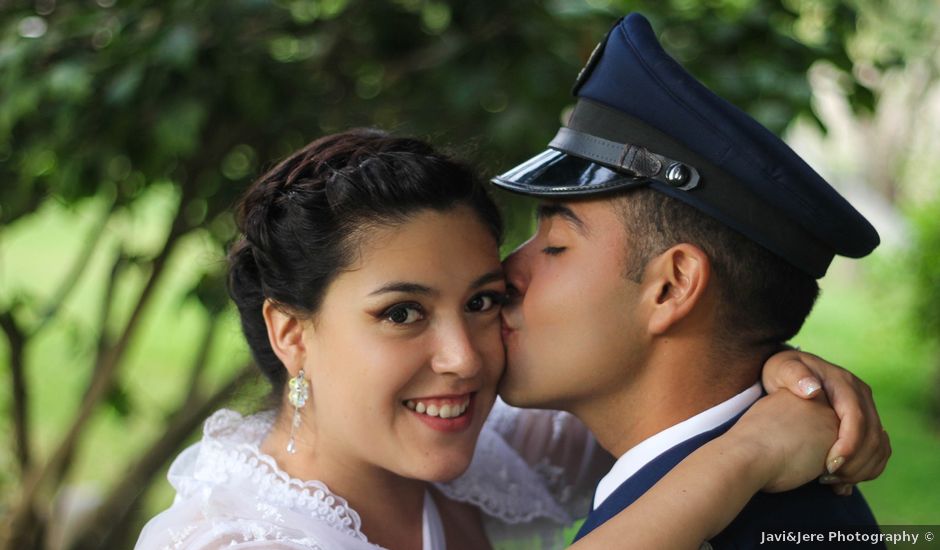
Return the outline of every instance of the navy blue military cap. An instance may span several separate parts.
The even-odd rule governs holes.
[[[864,257],[879,244],[879,236],[871,224],[777,136],[697,81],[661,48],[648,21],[636,12],[618,21],[597,48],[580,74],[574,92],[578,100],[566,127],[562,127],[549,145],[549,149],[492,180],[495,185],[522,194],[553,198],[580,197],[646,186],[685,202],[732,228],[815,278],[823,277],[835,254],[851,257]]]

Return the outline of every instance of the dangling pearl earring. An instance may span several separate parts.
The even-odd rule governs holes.
[[[292,420],[290,435],[286,450],[290,454],[296,454],[295,434],[296,430],[301,425],[301,417],[300,410],[305,404],[309,396],[309,382],[305,379],[303,369],[301,369],[296,377],[289,379],[289,401],[294,407],[294,412]]]

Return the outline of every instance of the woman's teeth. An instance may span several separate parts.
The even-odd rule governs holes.
[[[470,398],[466,397],[462,403],[442,404],[443,405],[432,404],[426,404],[420,401],[409,400],[405,403],[408,408],[418,413],[424,414],[434,417],[439,417],[443,419],[458,417],[466,411],[469,405]]]

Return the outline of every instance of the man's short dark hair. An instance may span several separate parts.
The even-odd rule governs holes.
[[[819,287],[815,279],[747,238],[682,202],[652,189],[642,188],[625,192],[617,201],[627,234],[629,248],[625,276],[639,283],[648,262],[678,243],[689,243],[698,247],[710,258],[714,282],[717,286],[719,302],[717,320],[722,339],[739,352],[747,352],[784,343],[797,333],[811,310],[819,293]]]

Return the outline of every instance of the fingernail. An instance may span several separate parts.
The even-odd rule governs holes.
[[[837,489],[838,494],[842,496],[851,496],[853,492],[853,485],[847,484]]]
[[[835,473],[843,464],[845,461],[844,457],[838,456],[828,461],[826,465],[827,471],[831,474]]]
[[[819,483],[826,485],[832,485],[843,482],[839,477],[830,474],[826,474],[819,477]]]
[[[806,396],[810,396],[817,392],[821,387],[819,383],[815,378],[811,377],[805,377],[798,381],[798,385],[801,390]]]

